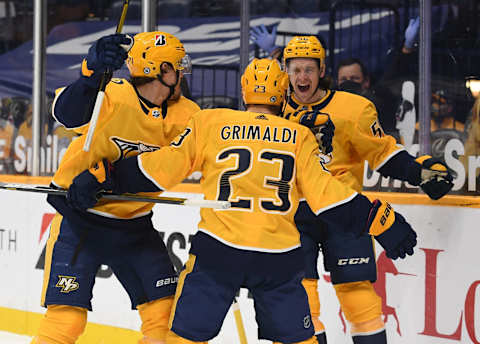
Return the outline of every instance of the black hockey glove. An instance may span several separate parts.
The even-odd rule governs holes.
[[[67,203],[73,208],[83,211],[94,206],[97,202],[99,198],[99,192],[104,191],[111,191],[114,189],[113,166],[105,158],[102,161],[96,164],[91,168],[84,171],[74,178],[73,181],[68,190],[67,196]]]
[[[105,36],[96,41],[89,49],[87,57],[82,61],[81,76],[82,76],[81,80],[88,86],[95,89],[99,86],[103,73],[107,70],[112,72],[121,68],[128,55],[127,53],[133,44],[133,38],[127,35],[121,34],[112,34],[114,35]]]
[[[367,226],[369,233],[375,237],[375,238],[385,250],[387,257],[391,259],[404,258],[408,255],[413,255],[414,251],[413,250],[417,243],[416,239],[417,235],[410,225],[406,221],[402,215],[394,211],[390,204],[376,199],[372,204],[372,208],[369,215]]]
[[[95,42],[89,49],[86,60],[87,60],[87,68],[95,73],[103,73],[107,69],[113,72],[121,68],[127,56],[128,48],[132,41],[132,38],[124,34],[114,34],[112,35],[104,36]]]
[[[318,142],[320,150],[325,154],[329,154],[333,151],[332,140],[334,135],[335,127],[328,114],[316,111],[308,111],[300,117],[299,123],[310,128]]]
[[[449,192],[453,186],[453,177],[448,167],[443,163],[435,159],[428,155],[425,155],[415,159],[421,166],[420,182],[419,184],[423,191],[433,200],[437,200]]]

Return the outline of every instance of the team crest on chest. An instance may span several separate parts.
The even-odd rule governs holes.
[[[120,152],[119,160],[132,156],[146,152],[152,152],[161,148],[159,146],[149,145],[139,141],[130,141],[116,137],[112,137],[111,139],[115,144],[118,148]]]

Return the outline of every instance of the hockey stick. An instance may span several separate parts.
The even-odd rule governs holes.
[[[148,196],[133,194],[122,194],[120,195],[108,193],[99,193],[99,197],[112,200],[126,201],[145,202],[166,204],[190,206],[202,207],[202,208],[225,209],[230,209],[230,202],[226,201],[202,200],[170,197]],[[0,189],[15,191],[21,191],[42,193],[65,196],[67,195],[67,190],[63,189],[56,189],[48,186],[24,184],[18,184],[0,183]]]
[[[246,334],[239,306],[238,302],[236,297],[235,296],[232,307],[235,319],[235,321],[240,341],[240,344],[247,344]]]
[[[83,148],[83,150],[87,152],[89,151],[93,135],[101,108],[105,94],[106,86],[110,80],[113,74],[112,71],[106,70],[103,75],[100,83],[99,90],[95,102],[86,138]],[[126,16],[129,4],[129,0],[124,0],[122,11],[120,18],[115,31],[116,34],[121,33]],[[133,44],[133,38],[130,45],[130,49]]]

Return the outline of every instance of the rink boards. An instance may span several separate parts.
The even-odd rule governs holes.
[[[377,247],[378,264],[379,268],[376,290],[383,297],[383,309],[390,343],[480,343],[480,304],[477,300],[480,278],[478,245],[480,241],[479,214],[480,201],[472,197],[450,196],[435,203],[422,195],[388,194],[368,194],[372,197],[381,197],[393,203],[394,208],[403,214],[419,234],[419,242],[414,255],[405,260],[393,261],[386,258],[381,247]],[[39,305],[43,270],[44,250],[49,231],[48,227],[55,211],[45,202],[45,195],[1,190],[0,195],[1,212],[0,223],[0,263],[1,271],[0,294],[0,330],[29,335],[34,333],[44,309]],[[130,303],[126,294],[108,267],[103,267],[98,276],[94,289],[93,312],[89,313],[89,325],[80,343],[134,343],[140,336],[137,330],[140,325],[138,314],[130,309]],[[199,217],[198,209],[184,206],[158,205],[154,208],[154,225],[164,236],[165,242],[172,254],[174,264],[179,266],[187,259],[190,235],[194,234]],[[322,307],[322,319],[326,325],[329,343],[352,343],[345,333],[344,321],[332,287],[328,282],[328,275],[323,274],[319,284]],[[239,298],[240,307],[249,343],[269,343],[257,340],[257,329],[254,317],[253,303],[246,290],[241,290]],[[234,317],[230,309],[219,336],[209,343],[239,343]],[[202,198],[197,185],[183,184],[167,195],[197,198]],[[8,178],[1,176],[0,181],[24,183],[46,183],[47,179],[13,177]],[[322,272],[322,261],[318,261]]]

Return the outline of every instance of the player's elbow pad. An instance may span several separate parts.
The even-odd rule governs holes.
[[[394,211],[390,204],[379,200],[375,200],[372,205],[367,223],[367,227],[369,231],[385,250],[387,257],[392,259],[405,258],[407,254],[409,255],[413,255],[413,249],[417,243],[416,239],[417,235],[410,225],[406,221],[402,215]]]
[[[120,160],[114,164],[114,179],[115,177],[114,186],[114,192],[119,194],[126,193],[151,192],[155,192],[164,191],[160,188],[149,179],[145,175],[140,169],[138,163],[138,156],[125,159]]]

